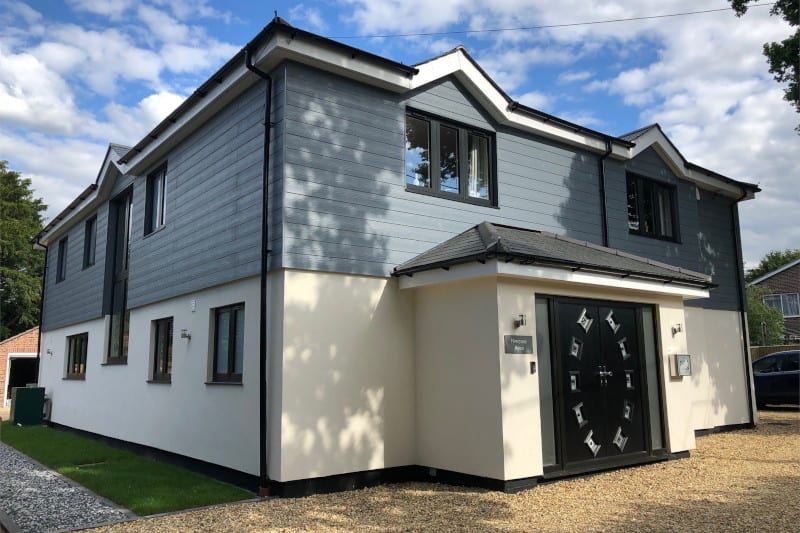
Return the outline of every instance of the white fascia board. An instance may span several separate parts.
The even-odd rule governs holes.
[[[419,73],[412,78],[411,88],[415,89],[451,75],[456,77],[499,123],[583,148],[598,152],[606,151],[605,141],[579,132],[569,130],[541,119],[512,111],[506,98],[464,54],[461,50],[457,49],[451,53],[417,66]],[[622,147],[614,147],[621,157],[627,151]]]
[[[322,43],[305,40],[299,36],[295,38],[279,32],[252,54],[252,62],[259,69],[268,72],[286,60],[291,60],[368,84],[396,92],[404,92],[410,89],[411,80],[401,72],[381,66],[378,62],[357,56],[352,57]],[[198,127],[260,79],[246,68],[243,58],[242,64],[227,75],[220,84],[206,94],[204,98],[186,112],[140,153],[131,158],[124,170],[129,174],[141,174],[172,148],[189,135]]]
[[[703,189],[722,194],[730,197],[739,198],[744,191],[735,185],[713,177],[708,176],[686,166],[682,156],[667,139],[659,129],[655,127],[635,140],[636,146],[630,149],[630,158],[634,158],[651,146],[672,171],[676,175],[692,182]],[[749,196],[754,197],[752,191]]]
[[[680,296],[685,299],[709,298],[708,290],[654,280],[647,280],[628,277],[624,278],[613,275],[534,265],[522,265],[517,263],[492,260],[484,264],[474,263],[453,266],[448,270],[440,269],[415,273],[414,275],[401,277],[399,281],[399,289],[410,289],[444,283],[497,275],[532,280],[544,280],[578,284],[590,287],[609,288],[675,296]]]
[[[72,226],[75,220],[80,220],[87,214],[101,204],[107,191],[111,189],[114,179],[120,175],[119,166],[113,161],[109,151],[100,171],[98,179],[97,188],[93,191],[62,220],[47,232],[40,240],[42,245],[47,246],[52,242],[60,237],[64,232]]]

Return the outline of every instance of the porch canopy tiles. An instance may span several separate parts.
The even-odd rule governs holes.
[[[658,291],[679,293],[687,297],[708,297],[707,290],[716,286],[707,275],[654,261],[613,249],[546,232],[496,224],[485,221],[422,253],[394,269],[393,275],[411,277],[418,273],[440,269],[448,270],[452,267],[476,262],[483,264],[492,259],[497,260],[497,264],[532,266],[560,269],[573,273],[599,274],[605,278],[614,278],[664,287]],[[400,283],[406,287],[417,286],[438,281],[432,280]],[[497,273],[514,274],[510,269],[499,268]]]

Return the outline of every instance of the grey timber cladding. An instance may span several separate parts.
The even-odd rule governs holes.
[[[496,125],[455,79],[444,79],[407,95],[398,95],[290,62],[286,64],[283,263],[284,267],[386,276],[396,266],[483,221],[546,231],[602,245],[598,155]],[[703,192],[698,203],[693,185],[676,177],[653,150],[647,150],[630,162],[606,162],[610,247],[712,276],[720,288],[711,290],[712,298],[689,303],[719,309],[738,309],[733,241],[729,212],[730,200]],[[406,191],[404,179],[404,114],[406,107],[495,133],[498,182],[498,208],[483,207]],[[676,185],[681,243],[669,242],[628,234],[625,174],[626,170]]]
[[[484,220],[558,233],[596,242],[600,239],[596,160],[593,156],[532,137],[500,129],[456,82],[446,79],[409,95],[397,95],[290,62],[286,68],[286,135],[284,177],[284,241],[283,264],[287,267],[387,276],[395,266]],[[499,209],[407,192],[404,179],[404,118],[406,106],[496,134]]]
[[[144,213],[146,190],[146,176],[137,179],[134,189],[128,303],[131,308],[259,274],[260,270],[263,131],[265,82],[259,82],[223,109],[170,152],[154,169],[163,162],[167,163],[165,225],[149,235],[144,235]],[[281,167],[283,111],[283,79],[276,75],[273,91],[273,127],[271,133],[271,162]],[[280,196],[280,179],[272,172],[270,194],[273,199]],[[272,248],[280,258],[280,231],[272,229]],[[280,211],[271,210],[271,228],[280,228]]]
[[[696,200],[697,188],[692,184],[675,176],[652,148],[643,152],[635,159],[625,162],[608,161],[606,165],[606,184],[609,227],[609,246],[634,254],[655,259],[670,264],[710,275],[718,287],[711,290],[709,299],[687,301],[685,305],[724,310],[736,310],[740,308],[737,289],[737,266],[730,208],[734,200],[700,189],[700,200]],[[677,186],[676,195],[678,206],[680,242],[665,241],[628,233],[625,171]]]
[[[58,257],[58,239],[47,248],[47,270],[45,276],[45,295],[41,325],[42,330],[48,330],[100,317],[102,313],[103,287],[105,268],[105,253],[107,238],[108,207],[105,203],[95,212],[75,223],[66,234],[68,238],[66,276],[63,281],[56,283],[56,269]],[[83,256],[85,232],[85,221],[96,213],[97,215],[95,264],[83,270]]]

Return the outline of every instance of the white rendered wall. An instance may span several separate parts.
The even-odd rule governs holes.
[[[417,464],[496,479],[505,479],[503,429],[504,416],[501,395],[501,370],[498,358],[499,353],[496,280],[491,277],[420,288],[415,291],[416,353],[416,428]],[[522,424],[533,423],[521,420]]]
[[[747,390],[749,386],[744,359],[741,321],[739,312],[702,309],[698,308],[686,308],[686,329],[688,340],[688,351],[692,356],[693,365],[691,418],[694,429],[707,429],[725,425],[749,423],[751,421]]]
[[[273,362],[273,381],[282,380],[280,393],[281,415],[279,434],[271,433],[271,442],[280,441],[280,458],[271,455],[270,473],[274,480],[285,481],[414,464],[414,379],[413,364],[414,334],[412,294],[397,290],[397,280],[330,273],[286,270],[282,286],[284,305],[282,330],[283,360]]]
[[[259,278],[240,281],[131,310],[128,365],[101,365],[107,345],[108,318],[48,331],[42,334],[42,352],[39,380],[52,400],[52,421],[60,424],[161,449],[257,475],[259,467],[258,403]],[[245,302],[245,335],[242,385],[207,385],[209,366],[209,337],[212,333],[211,309],[239,302]],[[168,384],[147,384],[150,365],[151,320],[174,316],[172,383]],[[85,332],[89,333],[86,380],[64,380],[67,336]],[[190,330],[191,340],[179,338],[181,329]]]

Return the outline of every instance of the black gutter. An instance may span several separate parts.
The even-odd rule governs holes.
[[[94,191],[99,187],[96,183],[90,185],[72,202],[45,226],[34,239],[36,240],[36,244],[42,245],[38,242],[39,238],[51,230],[56,224],[64,219],[75,209]]]
[[[748,193],[746,190],[736,201],[731,204],[732,229],[734,241],[735,254],[735,258],[737,266],[737,289],[741,308],[740,313],[740,317],[742,332],[744,362],[746,383],[745,383],[748,401],[750,422],[751,426],[755,424],[755,419],[751,386],[752,382],[752,370],[750,362],[750,358],[748,340],[749,334],[746,316],[747,308],[747,303],[743,272],[743,263],[741,247],[740,230],[738,211],[738,203],[746,197]]]
[[[269,496],[268,457],[267,451],[268,441],[268,426],[267,391],[268,367],[267,332],[268,318],[267,314],[268,296],[268,282],[267,284],[269,253],[269,229],[268,216],[270,147],[272,79],[270,75],[254,66],[252,62],[252,51],[246,47],[244,56],[246,68],[266,81],[265,94],[264,129],[262,179],[262,205],[260,283],[259,361],[259,496]]]
[[[601,205],[601,217],[602,245],[605,247],[609,247],[609,236],[607,214],[606,180],[604,162],[612,152],[612,147],[609,139],[605,139],[606,146],[606,150],[598,160],[599,178],[599,189]]]

